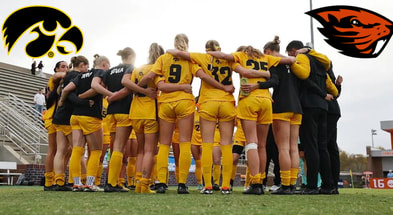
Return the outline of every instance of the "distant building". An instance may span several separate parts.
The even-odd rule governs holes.
[[[381,129],[385,131],[390,133],[391,137],[391,149],[383,150],[373,148],[369,146],[366,147],[367,159],[367,166],[368,170],[373,172],[373,177],[382,178],[386,178],[387,176],[388,171],[393,168],[393,120],[388,120],[390,121],[381,121]]]

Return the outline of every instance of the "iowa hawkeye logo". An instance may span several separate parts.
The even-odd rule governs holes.
[[[17,41],[27,30],[31,29],[29,33],[35,33],[39,36],[27,43],[25,49],[27,56],[34,58],[38,58],[47,54],[50,58],[54,56],[54,52],[50,50],[55,44],[57,51],[61,54],[66,55],[71,53],[71,51],[67,51],[63,42],[67,42],[71,44],[75,47],[75,53],[77,53],[81,50],[83,43],[83,36],[81,31],[77,26],[73,26],[70,18],[63,12],[54,8],[43,6],[31,6],[29,7],[21,8],[10,15],[5,21],[2,27],[3,38],[8,55]],[[57,41],[56,31],[61,27],[64,32]]]
[[[326,42],[333,47],[340,50],[342,54],[353,57],[362,58],[376,58],[383,50],[392,36],[393,25],[392,21],[381,15],[372,11],[366,9],[350,6],[330,6],[312,10],[305,13],[316,19],[322,24],[324,28],[317,28],[326,38],[327,36]]]

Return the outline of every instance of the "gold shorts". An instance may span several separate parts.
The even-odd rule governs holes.
[[[191,114],[195,112],[195,102],[192,100],[178,100],[180,101],[168,102],[164,102],[159,104],[159,118],[171,123],[175,123],[176,119],[182,119],[187,117]]]
[[[261,97],[252,97],[248,96],[248,97],[243,98],[239,101],[237,109],[237,117],[241,119],[255,121],[259,124],[271,124],[272,122],[272,103],[270,99]]]
[[[127,127],[132,126],[132,122],[130,118],[129,120],[129,114],[109,114],[106,116],[110,133],[115,133],[117,127]]]
[[[199,109],[200,117],[206,120],[211,121],[222,121],[230,121],[234,119],[236,115],[236,112],[234,102],[222,101],[209,101],[201,104]]]
[[[129,137],[129,139],[136,139],[136,135],[134,129],[133,129],[130,134]]]
[[[234,144],[232,145],[236,145],[244,147],[246,142],[247,141],[243,140],[234,139]]]
[[[83,135],[87,135],[99,130],[102,129],[102,120],[94,117],[86,116],[72,115],[70,121],[70,125],[71,123],[72,130],[82,130],[83,134]]]
[[[158,126],[158,122],[155,120],[150,119],[146,120],[142,119],[133,119],[132,122],[133,131],[134,131],[137,133],[143,133],[147,134],[152,133],[157,133],[159,129]]]
[[[60,132],[64,134],[64,136],[67,136],[72,133],[72,127],[69,125],[59,125],[55,124],[55,126],[56,132]]]
[[[282,113],[273,113],[273,120],[281,120],[290,122],[291,125],[300,125],[302,120],[302,114],[290,112],[286,112]]]
[[[50,120],[45,120],[44,123],[46,130],[47,128],[47,133],[50,134],[56,133],[56,128],[54,124],[52,124],[52,119],[48,119]]]

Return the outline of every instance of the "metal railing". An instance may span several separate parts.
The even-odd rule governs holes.
[[[0,102],[0,126],[2,126],[3,134],[5,136],[22,151],[25,155],[45,155],[45,153],[41,153],[41,146],[47,146],[48,140],[47,133],[42,120],[42,114],[37,112],[34,108],[24,102],[20,99],[10,93],[6,96]]]

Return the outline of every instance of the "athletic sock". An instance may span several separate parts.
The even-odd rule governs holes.
[[[198,184],[202,184],[202,163],[200,159],[199,160],[195,160],[196,169],[195,170],[196,179]]]
[[[298,175],[299,169],[297,168],[291,168],[290,173],[290,185],[295,185]]]
[[[55,174],[55,183],[60,186],[63,186],[65,183],[65,174],[63,173],[59,174]]]
[[[180,165],[180,161],[179,160],[179,164],[177,165],[175,165],[175,175],[176,181],[178,184],[180,179],[179,176],[180,178],[179,174],[180,170],[179,165]],[[169,178],[169,173],[168,176]],[[180,160],[180,157],[179,159]],[[168,182],[168,179],[167,180]]]
[[[202,143],[202,156],[201,154],[202,162],[202,171],[205,184],[205,187],[212,187],[211,179],[212,177],[212,168],[213,160],[212,156],[213,150],[213,143]]]
[[[89,160],[87,164],[87,177],[86,185],[90,185],[88,186],[94,185],[94,181],[95,177],[96,176],[99,169],[100,161],[100,159],[102,152],[101,150],[92,150],[90,153]],[[90,180],[93,178],[93,181]]]
[[[181,142],[179,145],[180,149],[179,162],[179,179],[178,183],[182,183],[184,184],[186,183],[189,172],[189,170],[191,163],[191,143],[189,142]]]
[[[158,179],[160,182],[161,183],[166,183],[167,179],[168,167],[168,158],[170,146],[168,145],[160,144],[158,153],[157,158],[157,173]]]
[[[291,172],[290,170],[282,171],[281,169],[280,173],[281,177],[281,184],[284,186],[289,186],[290,184],[291,176]]]
[[[55,173],[53,172],[48,172],[44,174],[45,178],[45,186],[48,187],[52,186],[54,183],[54,179]]]
[[[218,165],[214,164],[213,167],[213,180],[214,184],[217,184],[218,185],[220,181],[221,171],[221,165]]]
[[[117,181],[119,177],[122,165],[123,153],[118,151],[113,151],[110,161],[109,165],[108,182],[108,183],[114,187],[117,185]]]
[[[98,186],[101,184],[101,179],[103,171],[103,164],[104,163],[100,162],[96,177],[95,178],[95,185]]]
[[[234,182],[236,176],[237,170],[237,165],[232,165],[232,173],[231,178]]]
[[[128,163],[126,168],[127,178],[127,182],[128,186],[135,186],[135,171],[136,161],[136,157],[128,157]]]
[[[81,173],[81,160],[83,155],[85,151],[85,148],[83,147],[73,147],[71,156],[70,160],[69,171],[71,176],[72,174],[72,178],[78,177],[80,181]],[[74,179],[74,184],[78,184],[75,181]]]
[[[263,178],[261,177],[262,175],[263,174],[259,173],[253,176],[251,174],[250,183],[251,184],[262,184],[262,182]]]
[[[248,187],[250,184],[251,179],[251,175],[248,165],[246,168],[246,174],[245,187]]]
[[[228,187],[228,189],[230,185],[230,181],[232,174],[233,159],[232,152],[232,145],[221,145],[222,157],[222,187]]]

